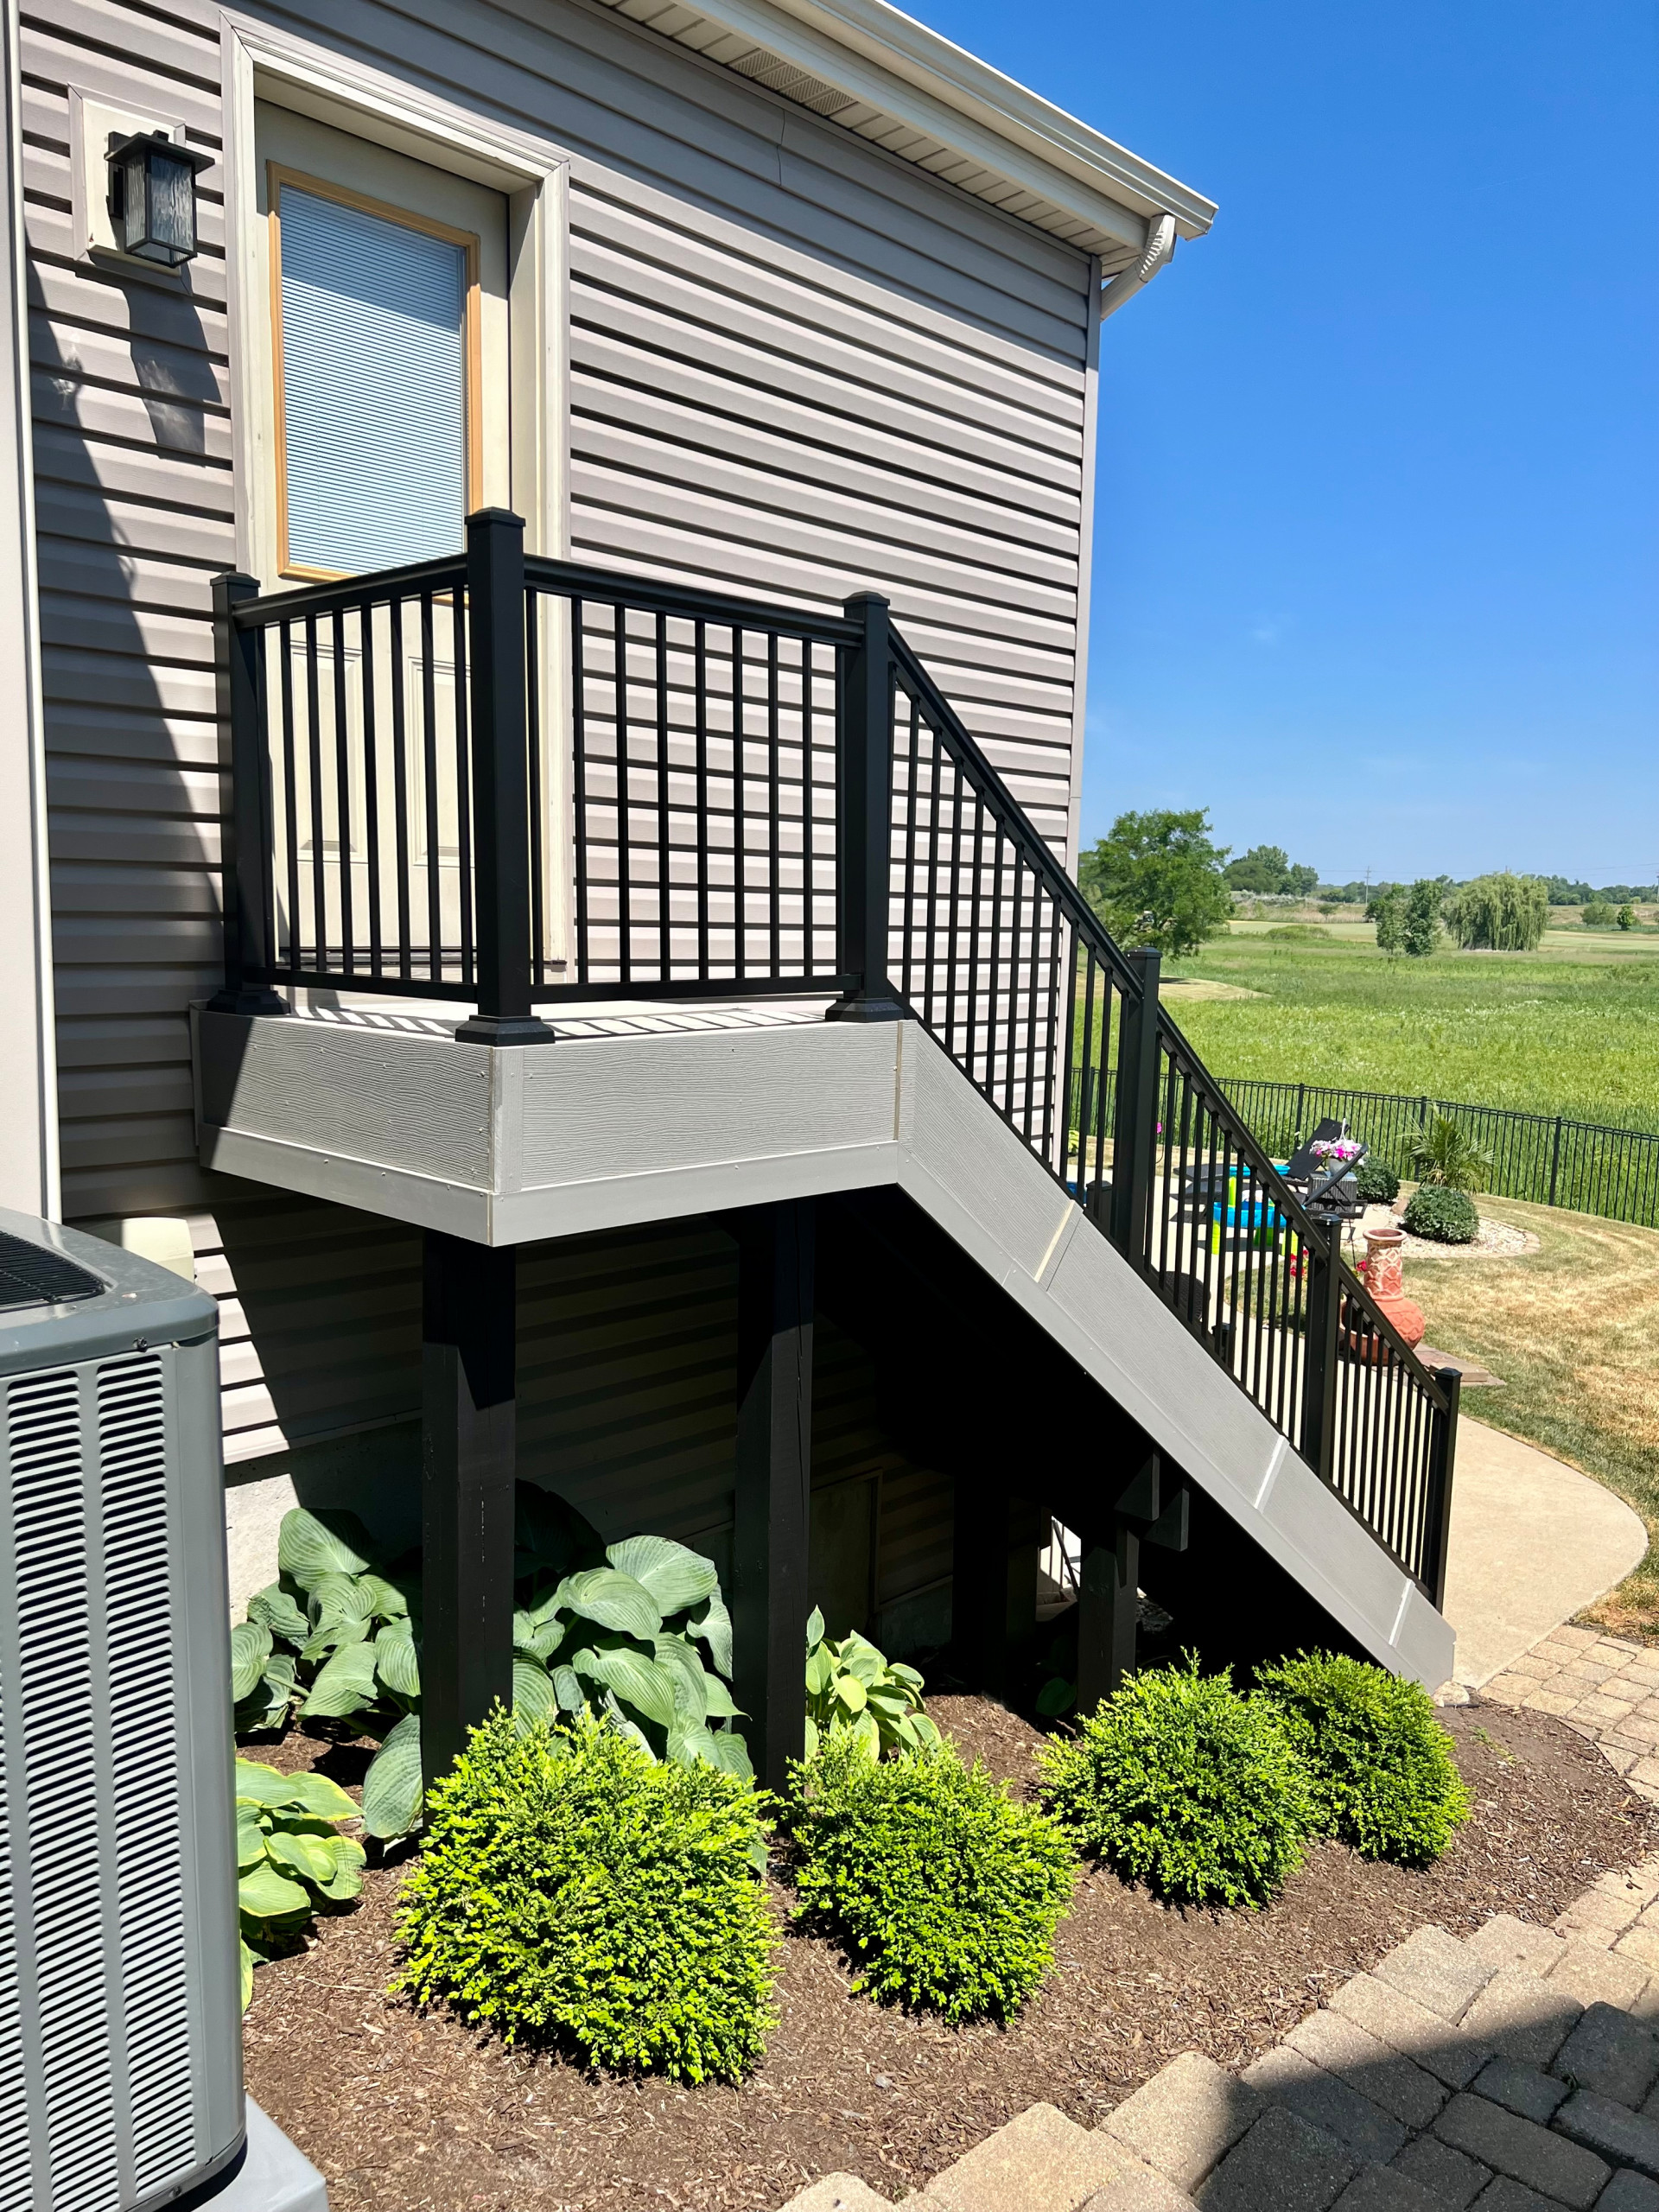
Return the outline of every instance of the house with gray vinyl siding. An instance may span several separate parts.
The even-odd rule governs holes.
[[[808,1606],[992,1678],[1032,1626],[1038,1552],[1055,1516],[1084,1537],[1083,1641],[1108,1675],[1133,1655],[1137,1576],[1198,1640],[1237,1638],[1268,1600],[1420,1677],[1450,1672],[1439,1597],[1455,1402],[1404,1353],[1346,1361],[1363,1294],[1278,1195],[1271,1254],[1228,1233],[1211,1196],[1279,1188],[1157,1005],[1155,964],[1117,953],[1070,885],[1077,829],[1100,360],[1111,321],[1214,216],[1204,197],[876,0],[333,0],[329,7],[46,0],[7,19],[8,403],[0,432],[0,895],[5,917],[0,1198],[190,1267],[219,1300],[232,1586],[265,1582],[287,1504],[349,1505],[394,1545],[512,1472],[565,1495],[610,1536],[649,1528],[710,1551],[734,1586],[757,1731],[789,1732],[778,1695]],[[195,155],[194,251],[174,268],[133,251],[111,200],[111,146],[151,134]],[[459,1716],[499,1672],[499,1560],[483,1535],[448,1595]]]

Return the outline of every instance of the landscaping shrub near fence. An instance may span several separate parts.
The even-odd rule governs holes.
[[[1342,1090],[1312,1084],[1217,1078],[1218,1085],[1261,1141],[1282,1158],[1299,1133],[1308,1134],[1322,1119],[1338,1119],[1401,1175],[1411,1175],[1410,1142],[1434,1116],[1446,1116],[1492,1157],[1483,1186],[1491,1193],[1659,1228],[1659,1135],[1647,1132],[1430,1097]]]

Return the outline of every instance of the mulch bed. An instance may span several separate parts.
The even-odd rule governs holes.
[[[249,2091],[323,2171],[336,2212],[767,2212],[827,2171],[852,2171],[887,2197],[900,2198],[1025,2107],[1042,2099],[1090,2126],[1174,2055],[1195,2047],[1229,2066],[1245,2065],[1333,1988],[1427,1922],[1466,1930],[1499,1910],[1548,1923],[1595,1878],[1659,1848],[1659,1815],[1625,1789],[1591,1745],[1551,1717],[1478,1704],[1444,1713],[1477,1812],[1440,1865],[1421,1872],[1360,1861],[1338,1845],[1320,1845],[1272,1907],[1229,1915],[1174,1911],[1096,1868],[1086,1871],[1057,1942],[1058,1969],[1014,2028],[950,2031],[853,1996],[846,1963],[826,1942],[787,1930],[785,1891],[776,1891],[783,1938],[775,2028],[764,2065],[740,2088],[595,2076],[560,2058],[511,2050],[441,2012],[425,2015],[383,1993],[397,1962],[391,1929],[400,1866],[373,1868],[356,1908],[323,1921],[308,1948],[260,1968],[245,2035]],[[967,1696],[929,1699],[939,1722],[997,1773],[1026,1783],[1038,1732],[998,1704]],[[363,1751],[296,1734],[247,1755],[288,1767],[318,1764],[349,1786],[361,1776]]]

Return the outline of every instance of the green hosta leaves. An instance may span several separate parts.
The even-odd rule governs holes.
[[[264,1920],[284,1919],[292,1914],[308,1914],[312,1908],[313,1898],[302,1884],[281,1872],[267,1858],[238,1881],[238,1902],[240,1912],[249,1917]]]
[[[239,1703],[251,1694],[262,1678],[273,1647],[272,1633],[264,1624],[247,1620],[231,1630],[232,1684],[233,1702]]]
[[[238,1806],[237,1822],[237,1846],[238,1874],[246,1873],[264,1862],[265,1855],[265,1832],[256,1815],[248,1808]]]
[[[389,1733],[365,1776],[362,1812],[365,1830],[372,1836],[383,1839],[401,1836],[413,1828],[420,1817],[422,1792],[421,1740],[419,1715],[411,1714],[400,1720]]]
[[[664,1618],[671,1613],[695,1606],[718,1592],[718,1578],[712,1561],[677,1543],[658,1536],[640,1534],[608,1547],[605,1554],[613,1567],[639,1583],[649,1593]]]
[[[555,1687],[546,1670],[533,1660],[516,1654],[513,1662],[513,1713],[522,1726],[530,1726],[543,1719],[556,1719],[558,1713],[558,1700]]]
[[[307,1615],[293,1596],[275,1581],[257,1593],[248,1603],[247,1620],[260,1623],[275,1635],[296,1644],[303,1643],[311,1632]]]
[[[279,1568],[308,1593],[321,1577],[332,1572],[353,1576],[365,1573],[372,1566],[372,1553],[367,1533],[353,1514],[333,1511],[321,1517],[296,1506],[283,1516],[279,1533],[278,1554]]]
[[[419,1658],[407,1618],[381,1629],[373,1646],[375,1674],[383,1690],[410,1705],[420,1698],[421,1683]]]
[[[234,1786],[238,1803],[275,1807],[291,1802],[296,1777],[281,1773],[268,1764],[237,1759],[234,1765]]]
[[[302,1716],[344,1718],[376,1701],[376,1648],[365,1643],[354,1643],[337,1650],[320,1670],[301,1709]]]
[[[823,1615],[816,1607],[809,1621],[804,1681],[808,1704],[806,1757],[815,1758],[828,1735],[847,1733],[857,1751],[874,1760],[891,1749],[915,1751],[937,1746],[941,1739],[935,1726],[922,1711],[923,1678],[917,1669],[901,1662],[890,1662],[869,1640],[855,1632],[838,1641],[824,1637]]]
[[[577,1675],[610,1690],[620,1701],[665,1730],[675,1722],[675,1677],[660,1663],[626,1643],[613,1646],[589,1645],[572,1655],[571,1664]]]
[[[720,1674],[729,1678],[733,1669],[733,1627],[729,1612],[717,1591],[686,1624],[688,1633],[707,1643],[713,1663]]]
[[[327,1777],[311,1770],[289,1777],[291,1792],[289,1802],[313,1817],[331,1822],[355,1817],[359,1808],[345,1790]]]
[[[647,1639],[654,1637],[663,1626],[662,1611],[647,1589],[631,1576],[609,1567],[586,1569],[564,1578],[551,1602],[557,1610],[573,1611],[611,1630]]]

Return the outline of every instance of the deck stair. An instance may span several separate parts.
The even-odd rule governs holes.
[[[1194,2051],[1176,2057],[1091,2131],[1040,2103],[1022,2113],[902,2202],[919,2212],[1659,2212],[1659,1859],[1602,1878],[1549,1930],[1500,1913],[1467,1939],[1424,1926],[1367,1973],[1355,1976],[1239,2075]],[[889,2202],[857,2177],[832,2174],[798,2194],[783,2212],[877,2212]]]

